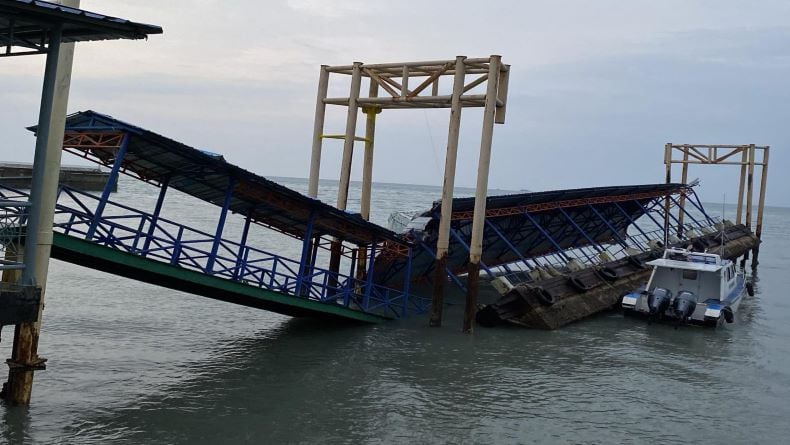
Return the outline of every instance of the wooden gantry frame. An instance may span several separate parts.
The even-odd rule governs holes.
[[[444,286],[446,280],[445,259],[449,245],[450,226],[458,143],[462,108],[483,107],[484,111],[476,189],[472,236],[470,247],[469,280],[463,330],[472,332],[476,307],[479,266],[481,255],[490,160],[494,123],[505,123],[509,70],[509,65],[503,64],[499,55],[493,55],[486,58],[469,58],[459,55],[453,60],[367,64],[359,62],[343,66],[321,66],[316,106],[308,194],[317,198],[323,143],[325,139],[342,139],[344,142],[336,207],[345,211],[347,204],[354,145],[356,141],[364,142],[364,156],[360,215],[369,220],[376,116],[384,109],[405,109],[450,108],[451,112],[449,125],[439,235],[436,248],[436,258],[431,325],[441,326]],[[324,134],[324,124],[327,104],[348,107],[344,134]],[[331,74],[351,77],[349,96],[344,97],[327,97]],[[359,108],[367,117],[364,137],[355,135]],[[452,76],[452,94],[440,94],[440,80]],[[366,97],[360,95],[363,79],[368,79],[368,93]],[[475,77],[467,82],[467,76]]]
[[[736,145],[714,145],[678,144],[666,143],[664,159],[666,171],[666,182],[670,183],[672,179],[671,168],[673,164],[681,164],[681,183],[687,183],[689,165],[696,164],[725,165],[740,165],[739,187],[735,223],[739,224],[744,223],[748,229],[752,230],[752,219],[755,167],[760,166],[760,183],[755,232],[756,237],[761,238],[769,158],[769,146],[758,146],[754,144]],[[755,248],[752,263],[753,268],[757,266],[759,246]],[[679,209],[678,213],[679,227],[683,226],[684,212]],[[685,205],[685,197],[681,196],[679,203],[681,208]],[[744,216],[744,196],[745,198],[745,219]]]

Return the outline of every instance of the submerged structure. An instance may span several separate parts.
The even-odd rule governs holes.
[[[476,315],[480,325],[491,326],[506,322],[532,328],[553,329],[617,305],[621,294],[637,286],[647,278],[646,262],[661,256],[665,246],[691,246],[699,250],[714,249],[724,241],[727,258],[736,258],[755,248],[759,242],[744,225],[735,225],[710,217],[691,186],[673,183],[562,190],[491,197],[487,200],[484,239],[484,253],[481,263],[483,280],[491,285],[480,288],[481,297],[489,303]],[[435,242],[439,202],[430,209],[416,214],[405,225],[404,236],[419,246],[408,270],[400,259],[381,254],[376,261],[377,282],[398,282],[407,274],[416,287],[431,280],[434,275],[433,246]],[[468,248],[471,198],[454,199],[450,246],[446,274],[462,293],[466,285],[465,264]],[[690,205],[681,207],[681,199]]]

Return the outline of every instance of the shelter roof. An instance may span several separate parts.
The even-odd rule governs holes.
[[[161,135],[103,114],[88,110],[68,115],[63,149],[110,168],[124,139],[127,147],[121,171],[140,180],[160,186],[167,182],[169,186],[199,199],[222,206],[231,180],[235,183],[229,208],[232,212],[250,216],[253,221],[298,238],[305,237],[311,213],[315,218],[312,236],[329,235],[358,244],[367,244],[375,241],[392,240],[402,243],[406,242],[392,231],[364,220],[361,216],[343,211],[232,164],[218,154],[196,149]],[[30,127],[31,132],[37,127]]]
[[[0,46],[17,46],[30,48],[41,52],[49,42],[49,30],[57,26],[62,26],[62,42],[126,39],[142,39],[151,34],[162,34],[162,27],[134,22],[124,19],[104,15],[45,1],[35,0],[0,0]]]

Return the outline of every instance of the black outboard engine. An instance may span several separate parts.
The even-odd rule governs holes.
[[[696,295],[688,291],[681,291],[675,298],[672,305],[672,310],[676,318],[678,318],[679,322],[684,322],[689,318],[696,308],[697,299]]]
[[[671,298],[671,292],[664,288],[657,287],[652,292],[648,294],[648,305],[650,316],[662,316],[669,307]]]

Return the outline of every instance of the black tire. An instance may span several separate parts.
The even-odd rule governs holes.
[[[541,287],[534,287],[534,294],[542,305],[547,306],[551,306],[556,303],[556,297],[549,292],[545,289]]]
[[[589,285],[585,283],[577,276],[571,276],[567,279],[572,287],[580,292],[585,292],[590,290],[593,286]]]
[[[722,313],[726,322],[731,324],[734,320],[734,314],[731,308],[730,307],[726,307],[722,309]]]
[[[598,275],[602,277],[605,280],[610,282],[614,282],[615,281],[619,278],[617,272],[613,269],[609,267],[603,267],[598,270]]]

